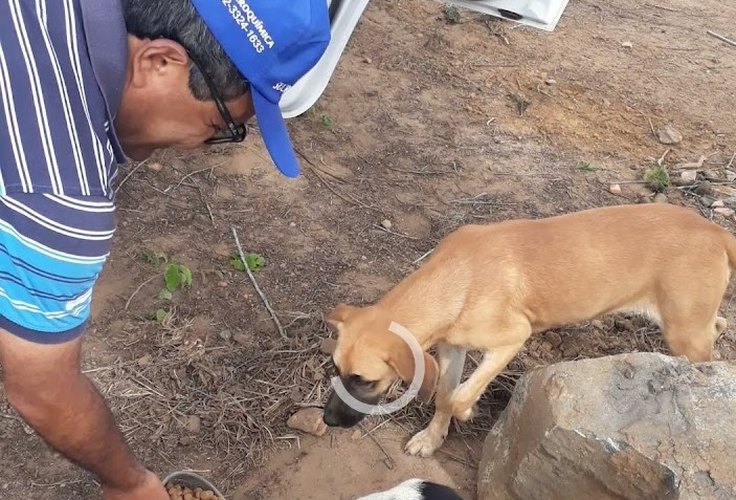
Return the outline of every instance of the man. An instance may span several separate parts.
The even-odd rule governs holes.
[[[242,141],[246,136],[245,121],[256,115],[264,141],[278,169],[289,177],[300,173],[278,106],[281,94],[312,68],[322,55],[330,39],[326,0],[1,0],[0,5],[0,356],[8,400],[30,426],[59,452],[99,477],[105,499],[162,500],[168,498],[159,479],[133,457],[101,395],[79,369],[81,338],[89,313],[92,288],[105,262],[114,228],[113,188],[118,166],[127,156],[140,161],[156,149],[174,146],[192,148],[214,143]]]

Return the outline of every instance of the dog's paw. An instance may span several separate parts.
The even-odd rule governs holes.
[[[477,413],[476,405],[464,410],[458,410],[453,413],[455,419],[461,422],[466,422],[473,419]]]
[[[445,442],[443,437],[429,431],[429,429],[424,429],[413,436],[409,441],[405,447],[405,452],[411,455],[425,457],[429,457]]]

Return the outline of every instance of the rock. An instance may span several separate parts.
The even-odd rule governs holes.
[[[372,64],[372,59],[369,57],[364,57],[363,61],[367,64]]]
[[[625,48],[633,48],[633,43],[629,41],[625,41],[620,45]]]
[[[657,136],[659,140],[662,144],[671,145],[677,144],[681,142],[683,138],[681,134],[675,127],[670,124],[657,130]]]
[[[592,320],[591,322],[591,326],[600,331],[604,331],[606,330],[606,326],[604,322],[600,320]]]
[[[232,333],[231,331],[226,329],[219,332],[219,337],[226,341],[231,339],[232,337]]]
[[[386,219],[381,222],[381,226],[386,229],[391,229],[392,227],[392,223],[390,220]]]
[[[190,432],[194,434],[199,434],[201,430],[201,418],[195,415],[187,417],[186,425],[186,429]]]
[[[622,189],[620,185],[618,184],[612,184],[609,188],[610,193],[614,194],[619,195],[622,193]]]
[[[289,428],[297,430],[317,436],[322,436],[327,432],[327,427],[323,420],[323,410],[316,408],[305,408],[292,415],[287,421],[287,425]]]
[[[479,500],[534,498],[656,499],[673,498],[736,498],[736,461],[732,452],[736,447],[736,365],[726,362],[691,364],[684,359],[652,353],[634,353],[594,359],[562,363],[530,372],[520,379],[509,404],[486,438],[479,470],[478,495]]]
[[[726,170],[725,173],[726,179],[730,182],[736,181],[736,173],[732,172],[734,171]]]
[[[718,172],[717,172],[713,170],[707,170],[703,171],[703,176],[704,176],[706,180],[713,181],[717,182],[722,180],[722,179]]]
[[[241,334],[236,334],[232,337],[234,341],[244,347],[248,347],[252,344],[250,336],[240,333]]]
[[[724,201],[722,200],[716,200],[710,205],[712,209],[713,208],[717,208],[724,207],[725,205]]]
[[[153,364],[153,357],[149,354],[144,355],[144,356],[137,360],[137,364],[141,367],[144,367],[149,366]]]
[[[696,181],[698,172],[697,170],[686,170],[682,172],[681,173],[681,180],[686,184],[693,183]]]
[[[711,194],[713,191],[713,184],[712,184],[708,181],[702,181],[695,189],[695,194],[699,194],[701,196],[708,194]]]
[[[324,354],[329,355],[333,354],[336,347],[337,341],[331,338],[326,338],[322,340],[320,347],[320,351]]]
[[[545,84],[551,86],[555,85],[557,83],[555,79],[549,78],[545,80]]]
[[[547,340],[554,348],[559,347],[562,343],[562,339],[559,333],[558,333],[554,331],[550,331],[545,334],[546,341]]]
[[[717,207],[719,208],[714,208],[714,212],[725,217],[729,217],[733,216],[736,212],[734,209],[726,207]]]
[[[152,162],[147,165],[147,168],[151,171],[155,172],[159,172],[163,167],[161,163],[156,162]]]
[[[668,199],[666,195],[663,193],[658,193],[654,196],[653,201],[655,203],[668,203]]]
[[[714,198],[707,196],[701,196],[699,199],[700,203],[705,207],[711,207],[717,200]]]

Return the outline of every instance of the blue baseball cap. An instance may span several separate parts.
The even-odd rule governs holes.
[[[254,108],[261,133],[272,160],[279,170],[288,177],[298,177],[300,170],[279,105],[282,95],[303,76],[317,64],[329,44],[331,36],[327,0],[192,0],[193,5],[229,57],[250,85]]]

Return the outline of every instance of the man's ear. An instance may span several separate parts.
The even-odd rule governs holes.
[[[413,380],[415,372],[415,367],[414,358],[411,349],[404,343],[405,348],[397,351],[392,351],[389,358],[388,363],[405,383],[410,384]],[[418,394],[418,400],[425,402],[430,402],[436,389],[439,371],[436,360],[429,354],[425,352],[423,353],[424,365],[424,376]]]
[[[350,315],[356,308],[352,306],[345,304],[339,304],[326,318],[327,323],[331,325],[337,329],[338,333],[344,323]]]
[[[131,62],[133,83],[139,86],[145,86],[148,80],[154,75],[159,75],[163,72],[170,71],[175,68],[179,71],[189,71],[190,60],[185,48],[178,43],[164,38],[150,40],[141,40],[135,44]]]

